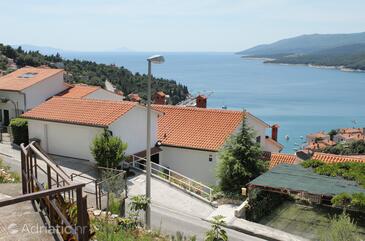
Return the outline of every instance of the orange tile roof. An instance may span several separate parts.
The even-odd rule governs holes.
[[[108,126],[138,104],[134,102],[124,101],[116,101],[88,99],[82,99],[59,97],[53,97],[53,98],[45,102],[31,110],[23,114],[22,117],[32,119],[67,123],[102,127],[106,127]]]
[[[0,90],[20,91],[40,82],[47,78],[48,78],[58,73],[63,72],[63,69],[38,68],[32,67],[26,67],[19,69],[7,75],[0,77]],[[32,77],[31,74],[35,74]],[[27,78],[24,77],[27,76]]]
[[[82,98],[92,93],[101,88],[102,87],[97,86],[93,86],[82,84],[77,84],[70,87],[70,88],[60,93],[59,96],[71,98]]]
[[[269,169],[271,169],[276,166],[280,164],[295,164],[299,162],[300,162],[300,160],[296,155],[279,153],[264,152],[264,159],[268,161],[269,161]]]
[[[218,151],[220,147],[224,144],[226,140],[239,126],[242,121],[244,113],[241,111],[237,111],[214,109],[210,109],[164,105],[152,105],[154,109],[165,114],[158,119],[158,138],[162,145],[173,146],[197,149],[214,151]]]
[[[306,145],[304,149],[309,150],[314,150],[312,151],[324,148],[329,146],[333,146],[336,145],[336,142],[329,140],[322,140],[315,142],[310,142],[307,146]]]
[[[318,160],[328,164],[334,163],[353,162],[364,162],[365,164],[365,158],[361,157],[352,156],[348,156],[329,154],[325,153],[315,152],[313,156],[312,155],[312,160]]]
[[[320,132],[314,133],[312,133],[307,135],[307,137],[312,138],[324,138],[329,137],[329,135],[323,131]]]

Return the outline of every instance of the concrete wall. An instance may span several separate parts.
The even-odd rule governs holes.
[[[94,137],[98,134],[102,133],[103,129],[101,128],[77,125],[65,124],[61,123],[41,121],[35,120],[29,120],[28,124],[29,134],[29,138],[37,138],[41,140],[41,145],[43,149],[52,154],[70,157],[94,161],[90,150],[90,146]]]
[[[160,154],[160,164],[167,167],[188,177],[207,185],[214,185],[218,183],[216,183],[215,170],[217,162],[217,152],[202,151],[189,149],[178,148],[165,146],[161,146],[162,151]],[[209,161],[210,154],[212,157],[212,162]]]
[[[23,90],[23,91],[26,95],[26,106],[27,110],[31,109],[45,101],[47,99],[65,90],[66,88],[64,84],[63,78],[63,74],[62,72],[45,79],[42,81]]]
[[[108,91],[104,89],[99,89],[95,91],[84,97],[84,98],[89,99],[96,99],[113,100],[123,100],[124,98],[123,96],[115,94],[115,93]]]
[[[147,130],[146,113],[146,109],[142,107],[137,106],[128,112],[121,118],[110,125],[109,129],[113,134],[115,136],[119,136],[123,141],[128,143],[128,148],[126,152],[127,155],[134,154],[141,151],[146,150],[146,136]],[[157,122],[158,114],[152,110],[151,115],[151,146],[155,145],[157,141]]]

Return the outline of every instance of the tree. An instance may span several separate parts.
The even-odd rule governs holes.
[[[242,123],[242,126],[238,134],[232,136],[224,146],[222,150],[219,153],[219,160],[217,170],[217,176],[220,180],[219,186],[223,192],[233,194],[239,194],[242,187],[244,187],[247,183],[267,170],[267,164],[262,159],[262,152],[258,143],[254,142],[253,132],[246,124],[245,118]]]
[[[99,166],[114,168],[118,166],[121,162],[125,160],[125,151],[127,148],[127,144],[123,142],[119,137],[111,136],[110,132],[105,129],[104,132],[94,138],[91,146],[91,150],[92,154]]]
[[[207,232],[206,233],[205,241],[228,241],[228,237],[226,232],[222,227],[225,223],[225,221],[223,219],[224,217],[220,215],[216,216],[214,216],[213,219],[211,228],[212,229]]]
[[[334,129],[332,129],[332,130],[328,132],[329,137],[330,135],[330,140],[334,141],[333,140],[333,138],[338,132],[338,130]]]
[[[361,240],[358,234],[358,229],[355,223],[351,220],[350,216],[345,213],[342,213],[339,217],[335,216],[331,221],[329,228],[324,231],[324,232],[320,234],[320,240],[323,241],[359,241]]]

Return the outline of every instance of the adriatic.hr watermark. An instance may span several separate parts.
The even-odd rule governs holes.
[[[78,231],[78,230],[83,228],[81,227],[76,227],[74,228],[62,226],[58,226],[58,225],[51,227],[47,227],[41,224],[26,224],[20,225],[13,223],[6,226],[0,223],[0,232],[0,236],[9,235],[14,235],[22,233],[34,234],[38,234],[42,233],[47,234],[55,234],[59,231],[58,230],[62,229],[62,233],[67,234],[73,234],[74,230]]]

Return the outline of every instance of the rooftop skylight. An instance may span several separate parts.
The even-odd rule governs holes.
[[[27,72],[29,73],[25,73],[17,77],[22,78],[31,78],[35,76],[36,75],[38,74],[34,72]]]

